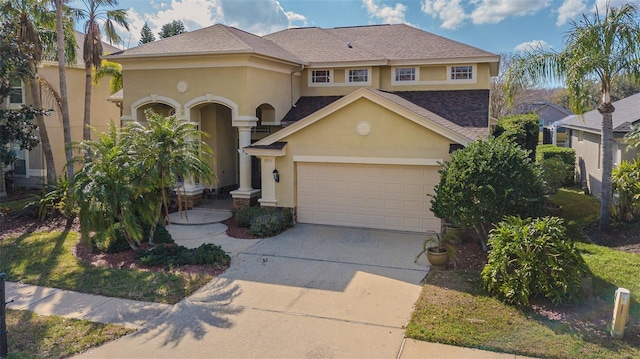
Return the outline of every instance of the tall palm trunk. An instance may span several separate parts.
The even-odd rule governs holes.
[[[38,126],[38,130],[42,148],[45,158],[47,174],[47,184],[55,184],[57,179],[57,175],[52,149],[43,115],[40,112],[36,117],[36,122]],[[36,80],[34,78],[29,81],[34,108],[42,109],[42,103],[39,88]],[[37,69],[35,64],[32,60],[31,64],[30,64],[34,74],[36,74]]]
[[[599,222],[599,226],[600,230],[608,230],[610,226],[612,191],[612,182],[611,178],[613,165],[612,146],[613,142],[612,115],[615,109],[610,102],[605,102],[598,107],[598,111],[602,114],[601,145],[601,167],[602,171],[601,190],[601,206]]]
[[[71,132],[70,119],[68,101],[68,96],[66,80],[66,64],[64,50],[63,13],[63,0],[55,0],[56,20],[57,46],[58,61],[59,67],[60,93],[62,101],[62,114],[63,130],[65,146],[65,154],[67,165],[67,175],[70,180],[73,178],[74,170],[72,163]]]
[[[90,130],[90,119],[91,107],[92,79],[92,66],[89,64],[85,64],[86,69],[85,88],[84,114],[83,127],[83,140],[90,140],[91,131]]]

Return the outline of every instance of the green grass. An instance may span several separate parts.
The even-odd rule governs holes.
[[[6,316],[8,347],[9,352],[8,359],[27,358],[59,358],[68,357],[87,350],[123,336],[133,331],[118,325],[97,323],[81,320],[69,319],[56,316],[40,316],[32,312],[26,311],[7,310]]]
[[[593,299],[584,302],[578,306],[568,306],[551,309],[566,315],[562,320],[555,317],[544,317],[529,309],[521,309],[506,305],[491,297],[483,290],[479,273],[464,271],[434,271],[428,274],[423,290],[406,331],[408,337],[422,340],[544,358],[640,358],[640,304],[637,299],[640,288],[640,255],[618,251],[586,242],[580,228],[598,219],[599,201],[578,191],[561,190],[550,199],[560,207],[570,236],[575,240],[591,272],[593,280]],[[618,287],[625,287],[632,292],[631,313],[624,340],[612,340],[608,335],[608,326],[611,321],[614,291]]]
[[[210,276],[204,275],[188,276],[177,273],[171,273],[123,269],[111,269],[92,266],[78,261],[72,253],[72,248],[79,240],[76,232],[41,232],[25,234],[19,237],[0,241],[0,272],[6,273],[8,281],[58,288],[113,297],[173,304],[192,293],[210,280]]]

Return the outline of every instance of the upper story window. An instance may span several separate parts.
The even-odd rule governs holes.
[[[24,104],[24,93],[21,79],[15,79],[10,82],[10,86],[11,86],[9,95],[7,96],[6,101],[7,105],[11,106],[12,105],[20,105]]]
[[[473,78],[473,66],[469,65],[467,66],[452,66],[451,69],[450,79],[453,80],[472,80]]]
[[[311,82],[314,83],[330,83],[331,81],[330,70],[313,70],[312,73],[311,78]]]
[[[408,67],[410,68],[396,68],[395,71],[395,81],[415,81],[416,79],[416,69],[412,67]]]
[[[352,69],[348,71],[348,82],[353,83],[364,83],[368,82],[368,70],[366,69]]]

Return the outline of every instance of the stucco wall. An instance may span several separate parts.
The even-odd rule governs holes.
[[[445,160],[450,158],[448,151],[451,141],[364,98],[362,98],[282,140],[286,142],[286,156],[276,158],[276,167],[279,171],[281,180],[276,185],[277,206],[295,207],[295,165],[292,155],[388,158],[412,158]],[[371,132],[366,137],[357,133],[357,126],[360,121],[368,121],[371,125]]]
[[[297,69],[292,66],[277,66],[272,63],[268,64],[263,61],[245,56],[227,57],[221,57],[214,61],[210,59],[197,61],[189,58],[177,59],[123,61],[124,101],[123,114],[125,118],[131,115],[131,104],[152,94],[169,98],[182,106],[191,100],[209,94],[230,100],[238,106],[238,116],[255,116],[256,107],[266,102],[275,108],[276,118],[280,119],[291,107],[292,97],[297,98],[291,91],[291,73]],[[178,92],[177,85],[180,80],[187,84],[187,89],[182,93]]]
[[[84,114],[85,80],[85,69],[78,67],[68,67],[66,70],[68,99],[72,141],[77,142],[82,141],[82,134]],[[106,100],[110,96],[109,87],[109,78],[104,78],[98,86],[93,85],[92,90],[91,113],[91,125],[99,131],[105,131],[111,121],[118,123],[120,116],[120,109],[114,104]],[[45,118],[48,135],[52,148],[57,175],[62,175],[66,162],[63,129],[61,113],[57,108],[52,97],[45,94],[43,98],[43,107],[54,109],[52,115]],[[15,183],[20,184],[41,185],[43,178],[35,173],[44,174],[45,166],[41,146],[29,152],[29,168],[32,174],[32,178],[17,178]],[[46,79],[58,93],[60,92],[59,75],[57,63],[46,62],[38,69],[39,75]],[[29,89],[26,85],[27,102],[31,103]]]
[[[594,196],[599,197],[601,193],[601,183],[602,173],[601,168],[600,135],[583,131],[573,129],[569,132],[571,147],[576,150],[576,167],[577,179],[580,184],[587,187]],[[630,161],[637,157],[637,152],[633,150],[629,151],[623,141],[621,135],[616,135],[612,150],[614,164],[614,168],[623,160]]]

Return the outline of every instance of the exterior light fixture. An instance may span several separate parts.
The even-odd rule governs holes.
[[[276,169],[274,169],[272,173],[273,173],[274,181],[277,183],[279,183],[280,179],[278,170]]]

